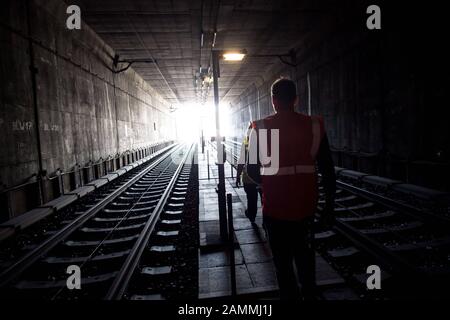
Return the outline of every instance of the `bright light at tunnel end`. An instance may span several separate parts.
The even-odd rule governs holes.
[[[214,107],[213,103],[207,103],[203,105],[196,103],[187,103],[178,105],[174,114],[176,122],[176,132],[177,140],[185,142],[196,142],[200,139],[202,132],[206,140],[209,140],[216,135],[216,125]],[[225,107],[220,108],[220,118],[221,136],[228,136],[231,132],[231,121],[229,108]]]
[[[176,125],[177,139],[181,141],[190,142],[194,142],[198,138],[200,130],[200,109],[198,104],[192,103],[183,104],[178,107],[175,113],[176,121]]]

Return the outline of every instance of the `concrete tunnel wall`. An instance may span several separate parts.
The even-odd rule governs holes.
[[[336,165],[442,190],[450,190],[449,179],[442,179],[442,173],[450,170],[450,129],[446,111],[441,101],[445,101],[445,85],[447,76],[443,70],[443,65],[448,65],[446,53],[439,49],[441,39],[434,26],[408,25],[401,27],[390,23],[389,18],[399,18],[392,16],[382,21],[388,31],[370,31],[353,25],[350,19],[326,30],[321,31],[297,48],[297,68],[291,67],[280,63],[275,67],[262,73],[262,77],[231,103],[234,139],[241,140],[250,121],[273,114],[270,98],[270,86],[279,76],[289,77],[297,83],[297,89],[300,100],[298,111],[308,113],[308,77],[310,84],[311,114],[323,115]]]
[[[26,0],[6,1],[0,13],[0,40],[4,49],[0,51],[1,82],[0,95],[0,190],[20,184],[39,172],[36,124],[39,128],[43,169],[51,176],[59,167],[64,171],[71,170],[76,164],[83,165],[124,151],[147,146],[156,142],[175,138],[175,120],[169,112],[169,104],[136,73],[131,69],[116,75],[110,70],[115,52],[107,45],[83,22],[81,30],[67,30],[66,25],[66,3],[56,0],[40,0],[30,1],[30,22],[34,54],[33,62],[36,68],[37,102],[39,113],[39,125],[35,121],[34,112],[32,78],[30,71],[30,56],[27,26]],[[18,204],[24,196],[16,196]]]

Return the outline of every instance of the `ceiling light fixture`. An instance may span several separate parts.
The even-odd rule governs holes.
[[[227,52],[223,53],[223,59],[226,61],[242,61],[246,55],[246,52],[244,51],[240,51],[242,52]]]

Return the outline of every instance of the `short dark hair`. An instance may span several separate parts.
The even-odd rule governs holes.
[[[284,105],[289,105],[293,103],[295,101],[296,97],[296,86],[294,82],[294,81],[284,78],[280,78],[273,83],[271,87],[271,92],[272,96],[276,98],[278,101]]]

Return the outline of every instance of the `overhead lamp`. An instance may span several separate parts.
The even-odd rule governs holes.
[[[227,61],[242,61],[244,58],[247,52],[244,50],[240,51],[236,51],[224,52],[222,55],[224,60]]]

